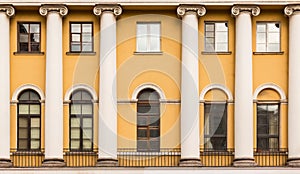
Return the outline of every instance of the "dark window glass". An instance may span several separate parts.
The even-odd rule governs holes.
[[[18,150],[39,150],[41,145],[40,146],[41,132],[41,115],[40,98],[38,94],[34,91],[32,90],[26,90],[19,95],[18,100],[19,100],[18,107],[18,114],[17,112],[18,118]]]
[[[91,151],[93,148],[93,106],[92,99],[91,95],[87,92],[83,90],[79,90],[74,92],[73,92],[71,96],[70,111],[70,150],[73,151]]]
[[[18,25],[18,52],[40,52],[40,23],[23,23],[19,22]]]
[[[71,22],[70,25],[70,52],[93,52],[93,23],[89,22],[77,23],[79,22]]]
[[[146,89],[142,91],[141,91],[138,96],[137,109],[137,150],[140,151],[160,151],[160,109],[159,96],[157,92],[151,89]]]
[[[216,103],[213,103],[209,104],[205,104],[205,124],[204,133],[205,145],[204,143],[205,150],[226,150],[227,146],[227,106],[226,104]]]
[[[269,104],[257,104],[257,149],[260,150],[272,151],[280,149],[279,148],[279,104],[271,104],[267,103]]]

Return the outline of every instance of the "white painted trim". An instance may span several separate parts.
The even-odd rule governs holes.
[[[259,93],[265,89],[272,89],[279,93],[280,97],[282,101],[286,100],[286,96],[283,90],[277,85],[273,83],[266,83],[264,84],[263,84],[256,88],[256,89],[253,95],[253,100],[256,101],[259,94]]]
[[[148,88],[155,90],[159,95],[160,96],[160,100],[166,100],[166,98],[162,89],[156,85],[155,84],[151,84],[147,83],[148,84],[143,84],[137,87],[134,91],[132,95],[131,101],[132,100],[136,100],[139,93],[141,91]]]
[[[66,102],[70,100],[70,97],[73,91],[81,89],[88,91],[92,96],[94,101],[97,101],[98,99],[97,93],[96,93],[95,89],[90,86],[86,84],[76,84],[72,86],[66,91],[64,98],[64,102]]]
[[[233,101],[233,96],[231,92],[227,87],[222,84],[209,84],[211,85],[207,85],[202,91],[199,98],[200,101],[204,101],[205,100],[204,98],[207,92],[214,89],[218,89],[223,91],[227,96],[227,101]]]
[[[21,92],[25,90],[30,89],[36,91],[39,95],[41,99],[40,99],[42,103],[45,99],[45,97],[44,93],[39,87],[32,84],[26,84],[24,85],[23,85],[17,88],[13,94],[12,97],[12,101],[10,102],[15,103],[19,102],[18,101],[18,97]]]

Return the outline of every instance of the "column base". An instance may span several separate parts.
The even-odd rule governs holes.
[[[57,158],[47,158],[49,159],[44,159],[42,165],[42,167],[62,167],[66,166],[66,164],[63,159]]]
[[[201,167],[202,165],[201,160],[199,159],[180,159],[179,166],[182,167]]]
[[[254,167],[258,166],[256,162],[255,163],[254,158],[236,158],[238,159],[234,159],[233,164],[234,167]]]
[[[117,159],[109,158],[110,159],[106,158],[101,158],[97,160],[96,166],[99,167],[114,167],[118,166],[118,161]]]
[[[8,159],[0,158],[0,168],[7,168],[12,167],[12,163],[10,159]]]
[[[289,158],[287,161],[287,166],[290,167],[300,167],[300,158]]]

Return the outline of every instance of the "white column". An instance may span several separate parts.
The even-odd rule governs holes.
[[[10,158],[10,19],[9,17],[13,16],[15,12],[14,8],[11,6],[0,6],[0,34],[1,38],[0,43],[0,81],[1,85],[0,94],[0,128],[1,126],[0,137],[1,141],[0,146],[0,167],[10,167],[12,164]]]
[[[201,166],[199,147],[200,143],[199,130],[199,75],[198,66],[199,62],[198,55],[198,17],[202,16],[206,13],[206,9],[202,6],[188,6],[182,5],[177,8],[177,12],[180,17],[182,17],[182,55],[181,78],[181,155],[180,166]]]
[[[98,159],[97,166],[118,166],[117,153],[117,100],[116,57],[116,17],[122,13],[122,8],[117,5],[97,5],[94,9],[94,14],[100,17],[100,65],[99,96],[99,126],[98,139],[99,155]]]
[[[299,127],[300,119],[300,106],[299,108],[300,100],[300,89],[299,91],[300,83],[300,51],[299,47],[300,33],[299,34],[300,28],[300,5],[290,5],[285,8],[284,11],[287,16],[289,16],[289,82],[288,113],[288,149],[289,153],[288,158],[288,166],[295,166],[300,167],[300,125]]]
[[[63,96],[62,89],[63,85],[62,60],[62,16],[65,16],[68,12],[67,7],[59,5],[46,5],[41,7],[40,8],[40,15],[47,16],[46,41],[46,87],[45,110],[45,159],[43,162],[43,166],[48,167],[61,166],[65,165],[63,158]]]
[[[260,8],[257,6],[233,6],[232,9],[232,13],[236,18],[236,33],[235,46],[236,44],[235,53],[235,119],[235,153],[234,166],[254,166],[257,164],[254,162],[253,151],[253,100],[252,93],[253,95],[252,84],[253,79],[252,76],[252,23],[251,14],[256,17],[260,12]]]

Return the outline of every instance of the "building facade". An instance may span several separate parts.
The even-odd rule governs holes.
[[[144,167],[155,166],[226,167],[285,166],[300,167],[300,139],[299,135],[300,109],[300,92],[298,88],[300,81],[300,50],[297,43],[300,37],[300,2],[262,1],[244,2],[192,1],[186,2],[134,1],[65,1],[41,2],[14,0],[10,2],[0,1],[0,80],[1,84],[0,97],[0,167],[48,167],[105,166]]]

